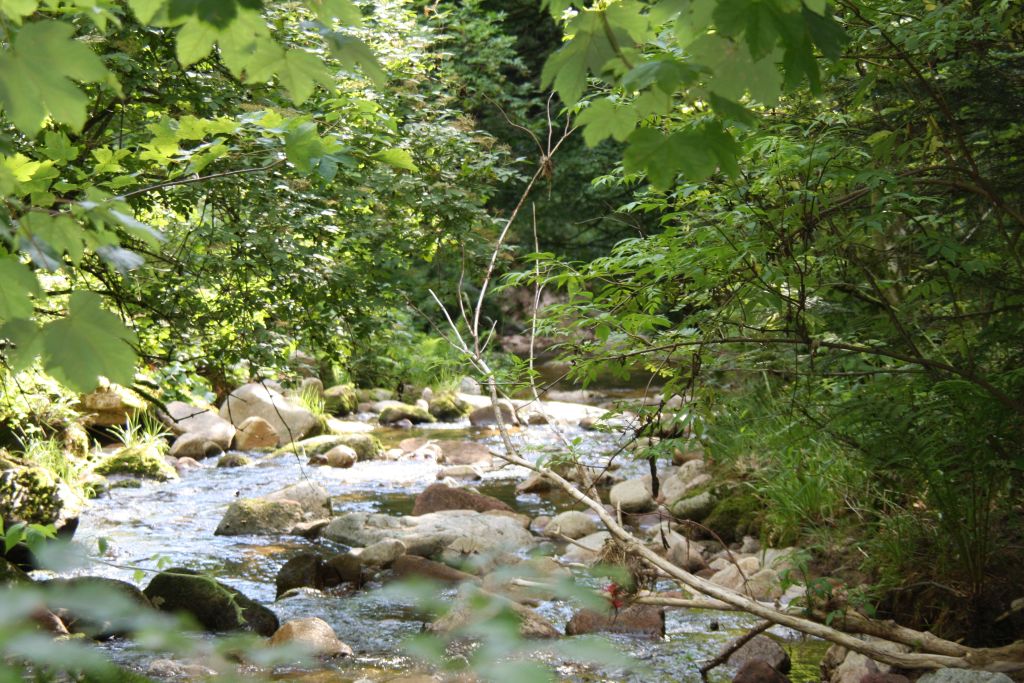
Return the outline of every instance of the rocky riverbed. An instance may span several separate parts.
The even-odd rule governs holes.
[[[103,538],[103,562],[75,573],[135,582],[159,607],[189,610],[209,630],[252,629],[276,643],[299,639],[324,654],[314,680],[410,680],[430,669],[401,650],[402,641],[428,628],[441,633],[457,625],[459,611],[437,622],[411,600],[386,589],[396,578],[425,577],[440,582],[443,599],[457,603],[463,583],[508,596],[523,619],[523,635],[569,642],[583,634],[600,633],[612,649],[632,657],[640,669],[586,665],[562,654],[545,655],[562,678],[581,680],[699,680],[698,665],[756,622],[741,614],[622,604],[612,616],[582,609],[556,592],[514,583],[507,568],[517,567],[536,584],[570,577],[616,603],[604,580],[588,577],[586,567],[599,563],[606,536],[596,516],[536,479],[528,470],[503,464],[493,408],[479,396],[464,394],[413,404],[326,392],[356,411],[345,419],[317,420],[274,389],[247,384],[215,413],[171,403],[166,416],[176,436],[168,457],[155,469],[108,469],[109,490],[81,512],[76,542],[94,550]],[[791,549],[763,549],[744,529],[745,519],[731,517],[717,538],[695,538],[663,512],[691,505],[690,517],[705,519],[719,507],[721,496],[697,453],[684,454],[659,472],[659,497],[654,499],[648,469],[620,456],[622,435],[589,429],[605,412],[594,405],[553,401],[538,405],[521,402],[500,407],[517,445],[530,460],[558,455],[570,441],[599,481],[605,502],[675,562],[718,583],[767,599],[788,599],[778,577],[790,564]],[[796,681],[816,679],[824,646],[781,629],[759,645],[769,653],[756,656]],[[202,662],[156,655],[116,637],[103,645],[117,661],[155,678],[180,680],[205,676]],[[252,601],[248,619],[233,623],[234,609],[203,594],[195,598],[189,578],[158,572],[168,567],[203,572]],[[742,662],[736,660],[712,674],[719,679],[734,675]],[[668,591],[676,587],[653,576],[649,587]],[[314,675],[285,669],[276,676]],[[136,567],[151,570],[139,578]]]

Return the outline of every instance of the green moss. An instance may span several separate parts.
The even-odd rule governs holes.
[[[94,468],[95,472],[105,475],[116,474],[123,474],[132,475],[164,481],[178,478],[177,472],[166,460],[158,448],[143,446],[136,446],[122,449],[100,461]]]
[[[216,466],[219,468],[243,467],[252,464],[252,460],[246,456],[240,453],[228,453],[221,456],[218,460]]]
[[[429,412],[421,407],[409,404],[404,404],[400,405],[389,405],[379,414],[379,422],[383,425],[392,424],[404,419],[406,419],[415,424],[422,423],[431,423],[436,422],[436,418]]]
[[[395,399],[395,393],[390,390],[382,388],[373,388],[369,389],[356,389],[357,397],[359,402],[374,402],[386,400],[391,400]]]
[[[59,480],[48,470],[42,467],[16,467],[4,471],[0,476],[0,517],[7,521],[22,521],[28,523],[49,524],[58,520],[63,507],[59,486]]]
[[[360,433],[325,435],[309,438],[276,449],[269,457],[276,458],[297,454],[308,458],[326,453],[337,445],[346,445],[352,448],[357,452],[359,461],[375,459],[383,453],[383,446],[377,438],[369,434]]]
[[[347,445],[357,452],[358,461],[373,460],[383,455],[384,449],[380,441],[375,437],[369,434],[361,433],[353,433],[340,436],[339,444]]]
[[[705,525],[719,535],[725,543],[740,541],[745,535],[759,536],[764,514],[763,506],[760,500],[754,495],[750,493],[738,493],[722,500],[717,504],[704,522]]]
[[[350,384],[343,384],[330,387],[324,391],[325,411],[332,415],[347,415],[356,412],[359,400],[354,385]]]
[[[471,412],[471,406],[463,401],[454,392],[446,392],[434,397],[429,403],[429,413],[440,421],[454,421],[466,416]]]

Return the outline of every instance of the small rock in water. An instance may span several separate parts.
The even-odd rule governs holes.
[[[236,450],[249,451],[261,448],[271,448],[276,447],[280,440],[279,436],[273,425],[261,417],[254,415],[247,418],[240,423],[236,431],[234,443]]]
[[[320,656],[350,656],[354,653],[349,646],[338,639],[332,627],[321,619],[314,617],[288,621],[279,628],[270,639],[270,645],[279,646],[288,643],[298,644],[305,647],[314,654]]]
[[[204,467],[203,465],[196,460],[190,457],[180,457],[175,461],[174,466],[179,475],[183,472]]]
[[[441,480],[449,478],[456,479],[480,480],[483,476],[479,468],[468,465],[458,465],[443,468],[437,472],[437,479]]]
[[[217,671],[201,664],[184,662],[178,662],[168,659],[158,659],[151,662],[147,667],[146,674],[155,678],[166,679],[198,680],[216,676]]]
[[[375,567],[385,567],[390,566],[393,562],[406,553],[406,545],[399,540],[389,539],[371,545],[363,549],[359,556],[363,565]]]
[[[292,500],[238,499],[231,503],[214,533],[223,536],[243,535],[284,534],[291,532],[294,527],[304,520],[303,510],[300,504]]]
[[[170,612],[186,612],[195,617],[199,624],[209,631],[222,631],[243,630],[252,631],[264,636],[271,636],[279,626],[277,616],[270,610],[249,598],[240,592],[213,579],[186,568],[173,568],[161,572],[153,578],[143,593],[158,610]]]
[[[440,483],[430,485],[416,497],[414,507],[411,514],[416,516],[448,510],[474,510],[478,512],[484,512],[490,510],[498,510],[513,511],[506,503],[495,498],[464,489],[450,487]]]
[[[406,418],[402,418],[390,424],[393,428],[402,429],[411,429],[413,426],[413,422]]]
[[[344,444],[340,444],[327,452],[325,456],[326,464],[331,467],[338,468],[350,468],[355,464],[358,458],[356,451],[352,448]]]
[[[396,576],[400,578],[418,577],[453,584],[459,584],[467,581],[472,582],[479,582],[478,578],[472,575],[453,568],[441,563],[432,561],[422,557],[407,554],[396,559],[392,568]]]
[[[580,511],[570,510],[557,515],[546,525],[543,534],[553,538],[565,537],[573,540],[587,536],[598,531],[598,523],[589,515]]]
[[[243,454],[234,452],[222,455],[218,460],[216,466],[219,468],[228,468],[243,467],[251,464],[252,460]]]
[[[275,579],[276,594],[278,598],[291,589],[303,587],[310,587],[321,591],[325,586],[325,564],[319,556],[313,553],[303,553],[288,560],[279,570]]]

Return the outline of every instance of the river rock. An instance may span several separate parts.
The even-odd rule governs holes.
[[[739,668],[752,661],[763,661],[780,673],[784,674],[789,672],[791,664],[790,657],[784,648],[776,641],[768,636],[759,634],[753,638],[729,656],[727,661],[728,665]],[[737,642],[738,638],[734,638],[727,643],[723,650],[730,649]]]
[[[389,403],[379,414],[378,420],[380,424],[385,425],[395,424],[402,420],[409,420],[412,424],[429,423],[436,422],[436,418],[425,409],[419,406],[400,403]]]
[[[330,387],[323,392],[323,396],[325,401],[325,411],[332,415],[347,415],[353,413],[357,410],[359,400],[353,384],[342,384]]]
[[[487,467],[492,466],[493,456],[487,447],[477,442],[446,440],[437,442],[441,449],[441,457],[437,462],[448,465],[476,465]]]
[[[508,517],[496,515],[490,515],[468,510],[450,510],[416,516],[396,517],[387,515],[358,512],[344,514],[334,518],[324,531],[324,538],[354,547],[365,547],[386,539],[397,539],[404,543],[409,554],[431,556],[440,552],[457,538],[467,536],[480,539],[493,551],[512,550],[533,547],[534,537],[516,521]]]
[[[450,392],[444,392],[429,398],[428,409],[429,413],[434,416],[437,420],[445,422],[457,421],[470,413],[472,409],[469,404],[459,398],[457,394]]]
[[[275,576],[276,598],[280,598],[283,594],[292,589],[306,587],[322,590],[326,586],[325,575],[325,565],[321,557],[314,553],[305,552],[287,560]]]
[[[324,457],[327,466],[338,468],[350,468],[356,463],[358,456],[355,450],[349,446],[343,444],[339,444],[326,453]]]
[[[172,445],[168,454],[173,458],[188,457],[198,460],[219,455],[225,451],[216,443],[206,438],[205,434],[198,432],[191,432],[177,437]]]
[[[202,439],[217,445],[221,451],[228,451],[236,434],[235,426],[211,410],[201,408],[179,401],[172,401],[165,405],[166,410],[157,413],[160,420],[170,429],[172,433],[180,438],[187,434],[201,435]],[[196,456],[186,453],[190,457]]]
[[[548,588],[561,582],[572,581],[572,571],[562,566],[553,558],[542,556],[528,559],[513,565],[501,567],[483,577],[482,587],[489,592],[499,594],[521,603],[535,603],[562,598],[557,588]],[[539,585],[522,586],[515,583],[519,578]]]
[[[834,645],[829,648],[820,664],[822,681],[829,683],[859,683],[867,677],[879,674],[888,674],[893,670],[890,665],[879,662],[859,653],[848,650],[838,645]],[[908,646],[884,641],[874,637],[865,635],[855,636],[887,652],[904,653],[911,651]]]
[[[1011,678],[1004,673],[954,668],[943,668],[924,674],[918,679],[918,683],[1011,683]]]
[[[293,500],[278,500],[274,501],[256,498],[238,499],[230,504],[214,533],[222,536],[284,534],[290,533],[295,526],[305,520],[303,508],[299,503]]]
[[[134,419],[145,410],[146,405],[143,399],[130,390],[122,386],[104,381],[97,389],[88,394],[81,395],[77,408],[84,416],[84,422],[86,426],[106,426],[125,425],[130,419]]]
[[[493,405],[488,405],[474,409],[469,415],[470,423],[474,426],[491,426],[497,424],[496,413]],[[515,408],[511,402],[506,400],[500,400],[498,403],[502,422],[507,426],[515,426],[520,424],[516,414]]]
[[[500,510],[513,511],[507,504],[493,497],[485,495],[466,489],[450,487],[442,483],[436,483],[430,485],[416,497],[414,506],[411,514],[416,516],[448,510],[473,510],[479,512],[484,512],[490,510]]]
[[[766,662],[758,659],[754,659],[743,664],[732,679],[732,683],[790,683],[790,679],[772,667]]]
[[[460,584],[466,582],[479,582],[478,577],[454,568],[442,563],[433,561],[422,557],[407,554],[401,556],[394,561],[392,568],[396,577],[403,578],[416,577],[451,584]]]
[[[249,417],[256,416],[263,418],[273,427],[278,436],[277,446],[301,439],[319,425],[316,417],[306,409],[289,403],[282,394],[259,383],[250,383],[236,389],[229,395],[220,408],[220,416],[238,427]]]
[[[323,487],[310,481],[302,481],[277,490],[264,497],[267,501],[280,501],[287,500],[294,501],[300,505],[304,513],[311,519],[330,517],[332,513],[331,497]]]
[[[164,457],[159,447],[147,444],[141,444],[136,446],[122,448],[112,454],[105,457],[96,464],[93,469],[96,473],[104,475],[122,474],[165,481],[179,478],[174,468]]]
[[[705,491],[692,497],[685,497],[676,501],[671,507],[671,511],[674,517],[680,520],[690,520],[698,522],[703,521],[711,512],[719,501],[712,491]]]
[[[565,561],[570,562],[586,564],[592,564],[597,561],[600,553],[606,541],[611,538],[611,534],[606,531],[599,531],[579,539],[578,539],[568,546],[563,558]]]
[[[213,679],[217,676],[218,672],[214,669],[199,663],[181,662],[163,658],[151,661],[146,669],[146,675],[161,680],[178,680],[195,681]]]
[[[553,517],[544,528],[544,535],[555,538],[566,537],[572,539],[578,539],[598,531],[598,525],[591,515],[580,511],[570,510],[559,514]]]
[[[519,621],[519,634],[521,638],[536,639],[556,638],[560,635],[553,625],[531,609],[501,596],[474,589],[470,594],[464,594],[456,605],[448,614],[429,625],[427,630],[434,633],[447,633],[468,627],[486,620],[502,611],[510,611],[515,614]],[[480,607],[481,595],[485,595],[487,599],[484,607]]]
[[[655,506],[650,481],[646,478],[627,480],[619,483],[612,487],[609,493],[609,499],[613,507],[619,508],[626,513],[641,513],[653,510]]]
[[[302,379],[297,390],[300,395],[310,395],[320,399],[324,399],[325,391],[323,381],[315,376],[307,376]]]
[[[7,587],[18,584],[29,584],[33,582],[30,576],[21,568],[0,556],[0,588]]]
[[[252,464],[252,460],[243,454],[235,452],[231,452],[223,455],[218,459],[216,466],[219,468],[231,468],[244,467]]]
[[[363,562],[361,557],[349,552],[336,554],[330,557],[326,562],[326,568],[325,579],[327,588],[345,583],[362,584],[362,574]]]
[[[763,600],[774,600],[781,597],[784,593],[779,576],[773,569],[767,568],[762,568],[749,577],[744,589],[747,594],[756,599]]]
[[[484,477],[479,467],[468,465],[455,465],[440,469],[437,474],[437,479],[475,480],[479,480]]]
[[[248,451],[259,449],[276,447],[280,439],[279,435],[272,424],[261,417],[254,415],[247,418],[240,423],[236,431],[234,445],[237,450]]]
[[[694,573],[706,568],[707,564],[703,556],[702,547],[695,542],[675,532],[668,532],[669,549],[667,557],[674,564],[690,572]]]
[[[332,627],[320,618],[313,617],[287,621],[274,633],[269,642],[273,646],[281,646],[287,644],[297,644],[316,656],[350,656],[354,653],[349,646],[338,639]]]
[[[731,562],[722,569],[718,570],[710,579],[713,583],[732,590],[739,591],[743,590],[745,582],[749,580],[760,568],[760,561],[755,557],[743,557]]]
[[[240,592],[209,577],[185,568],[174,568],[158,573],[143,592],[157,610],[169,612],[185,612],[190,614],[208,631],[248,630],[264,636],[271,636],[279,626],[278,618],[272,611],[252,600]]]
[[[77,523],[77,519],[85,502],[47,468],[32,466],[15,466],[0,472],[0,517],[5,529],[18,522],[46,525],[53,524],[58,530],[67,527],[73,531]]]
[[[566,626],[566,635],[578,635],[602,632],[620,633],[645,636],[653,639],[665,637],[665,612],[663,608],[652,605],[633,605],[619,610],[614,610],[604,613],[584,608],[577,611]]]
[[[42,583],[48,590],[47,608],[53,612],[71,633],[83,633],[96,640],[105,640],[126,634],[130,630],[123,623],[119,625],[108,621],[100,621],[89,614],[90,610],[81,610],[82,599],[90,599],[110,610],[125,615],[143,610],[151,610],[153,606],[150,601],[134,584],[106,577],[86,576],[76,577],[52,579]],[[78,610],[67,607],[68,602],[78,606]]]
[[[363,549],[359,556],[361,561],[364,566],[375,567],[386,567],[390,566],[399,558],[406,554],[406,548],[405,544],[398,540],[390,539],[373,544]]]

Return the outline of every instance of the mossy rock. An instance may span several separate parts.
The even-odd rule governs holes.
[[[210,631],[226,631],[247,630],[266,636],[272,635],[279,626],[278,618],[272,611],[247,597],[240,592],[211,578],[185,568],[173,568],[156,575],[143,592],[158,610],[172,612],[185,612],[192,615],[202,627]]]
[[[414,424],[436,422],[436,418],[429,412],[421,407],[409,404],[401,404],[399,405],[389,405],[383,409],[379,415],[378,422],[383,425],[393,424],[404,419],[408,420]]]
[[[227,468],[244,467],[252,464],[253,461],[248,457],[240,453],[233,452],[221,455],[216,464],[216,467],[221,468]]]
[[[122,449],[100,461],[94,468],[95,472],[103,475],[120,474],[131,475],[163,481],[177,479],[178,475],[174,468],[165,459],[159,448],[152,446],[141,445]]]
[[[444,392],[431,399],[429,403],[429,413],[440,421],[455,421],[467,416],[471,412],[472,408],[469,404],[463,401],[454,392]]]
[[[305,520],[301,504],[293,500],[269,500],[257,498],[250,499],[236,499],[230,505],[214,533],[219,536],[287,534],[297,525]]]
[[[716,533],[726,543],[739,542],[745,535],[759,536],[764,515],[763,503],[754,495],[749,493],[739,493],[720,500],[704,521],[704,525]]]
[[[64,501],[59,480],[50,470],[40,467],[15,467],[3,471],[0,475],[0,516],[7,524],[18,522],[41,524],[53,524],[59,519],[64,508]]]
[[[384,448],[380,441],[373,435],[364,433],[352,433],[348,434],[338,435],[340,439],[337,445],[345,445],[355,450],[359,462],[376,459],[384,453]]]
[[[325,411],[332,415],[347,415],[356,412],[359,401],[354,385],[350,384],[343,384],[330,387],[324,391]]]

